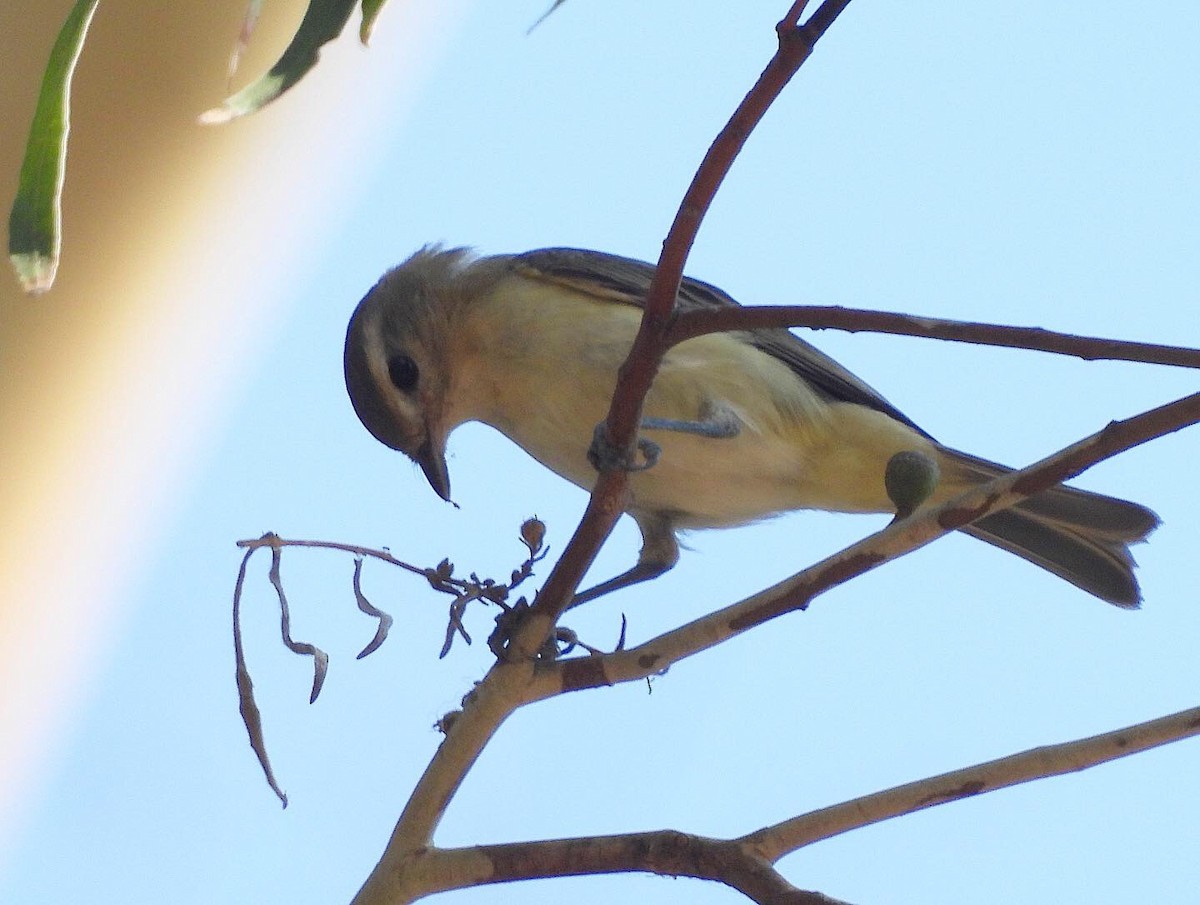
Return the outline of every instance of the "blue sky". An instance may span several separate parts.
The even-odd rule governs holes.
[[[517,525],[537,513],[561,550],[586,499],[492,431],[472,424],[453,435],[450,463],[459,510],[440,503],[415,467],[371,439],[354,418],[341,383],[341,340],[352,307],[382,271],[428,241],[475,245],[486,254],[574,244],[653,260],[686,184],[708,144],[769,57],[783,2],[652,4],[573,0],[527,37],[542,4],[452,4],[410,110],[392,121],[386,104],[345,113],[383,122],[313,250],[278,283],[280,307],[247,344],[253,359],[195,445],[197,463],[125,593],[130,605],[0,871],[0,902],[347,902],[376,861],[411,786],[439,740],[431,726],[487,669],[489,616],[473,614],[474,644],[437,659],[445,621],[442,599],[407,577],[370,563],[363,576],[369,595],[398,618],[390,641],[367,661],[353,659],[374,628],[354,610],[348,556],[288,550],[283,561],[297,635],[326,647],[334,661],[321,700],[307,705],[308,665],[279,648],[265,558],[253,561],[247,596],[247,644],[274,763],[293,803],[282,812],[262,780],[238,719],[227,616],[240,539],[267,531],[382,546],[419,565],[449,557],[463,570],[504,576],[520,559]],[[1194,346],[1200,222],[1198,13],[1192,4],[1169,3],[1135,16],[1127,4],[875,4],[859,1],[846,12],[748,144],[700,233],[688,270],[749,303],[843,304]],[[1146,603],[1134,614],[1103,605],[1028,564],[964,537],[950,537],[821,598],[811,607],[682,663],[654,682],[567,696],[514,714],[475,767],[436,837],[446,846],[665,827],[722,836],[945,770],[1126,725],[1195,705],[1197,631],[1195,432],[1183,432],[1092,469],[1078,483],[1152,506],[1165,524],[1137,554]],[[905,817],[811,847],[781,863],[793,883],[856,903],[1193,902],[1200,880],[1194,740],[1106,766]],[[1193,391],[1187,372],[907,339],[822,333],[814,339],[944,443],[996,460],[1024,465],[1118,419]],[[611,644],[623,612],[639,641],[782,578],[882,525],[882,518],[800,513],[736,531],[691,534],[680,567],[663,579],[588,607],[568,622],[594,645]],[[598,877],[447,893],[444,902],[732,902],[738,895],[715,885],[650,877]],[[334,48],[331,65],[346,67],[406,53],[406,37],[386,7],[369,52]],[[595,566],[601,578],[627,567],[637,551],[637,530],[623,522]],[[239,214],[271,226],[306,214],[254,209]],[[279,103],[303,110],[307,82]]]

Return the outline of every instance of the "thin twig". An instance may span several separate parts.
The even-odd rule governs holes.
[[[335,550],[351,553],[358,557],[378,559],[415,574],[425,576],[428,570],[396,559],[385,549],[378,549],[338,542],[328,541],[296,539],[286,539],[272,533],[268,533],[259,538],[238,540],[235,545],[240,548],[257,549],[261,547],[269,547],[273,549],[281,549],[287,547],[303,547]]]
[[[668,830],[446,849],[427,848],[411,853],[406,866],[405,902],[434,893],[473,886],[530,879],[624,872],[642,872],[720,881],[759,903],[795,903],[799,905],[832,905],[836,901],[819,893],[798,890],[771,866],[782,857],[813,843],[887,819],[1039,779],[1075,772],[1200,734],[1200,707],[1088,738],[1042,747],[889,789],[792,818],[732,840],[710,838]]]
[[[812,43],[823,35],[849,4],[850,0],[826,0],[814,14],[805,26],[812,31]]]
[[[785,25],[789,27],[793,27],[797,26],[802,15],[810,0],[795,0],[791,7],[782,19],[779,27]]]
[[[1020,349],[1072,356],[1087,360],[1120,360],[1200,369],[1200,350],[1182,347],[1067,334],[1034,327],[1021,327],[952,320],[882,311],[831,306],[746,306],[691,311],[678,315],[668,333],[668,343],[672,345],[708,333],[753,329],[796,327],[901,335]]]

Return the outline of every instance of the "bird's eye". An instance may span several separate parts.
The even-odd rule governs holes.
[[[388,371],[390,379],[397,389],[408,394],[416,388],[419,377],[419,368],[415,361],[407,354],[399,353],[388,359]]]

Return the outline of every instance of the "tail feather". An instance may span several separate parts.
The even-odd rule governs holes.
[[[1143,541],[1160,523],[1155,513],[1138,504],[1061,485],[1030,498],[1009,509],[982,518],[964,529],[965,533],[1013,553],[1061,577],[1094,596],[1124,608],[1137,608],[1142,597],[1134,572],[1135,562],[1128,545]],[[955,452],[946,450],[953,483],[979,484],[1010,470],[1002,466]]]

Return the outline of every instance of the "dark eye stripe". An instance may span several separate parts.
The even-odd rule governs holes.
[[[419,369],[415,361],[408,354],[398,353],[388,359],[388,371],[390,379],[397,389],[405,393],[410,393],[417,387],[419,376]]]

